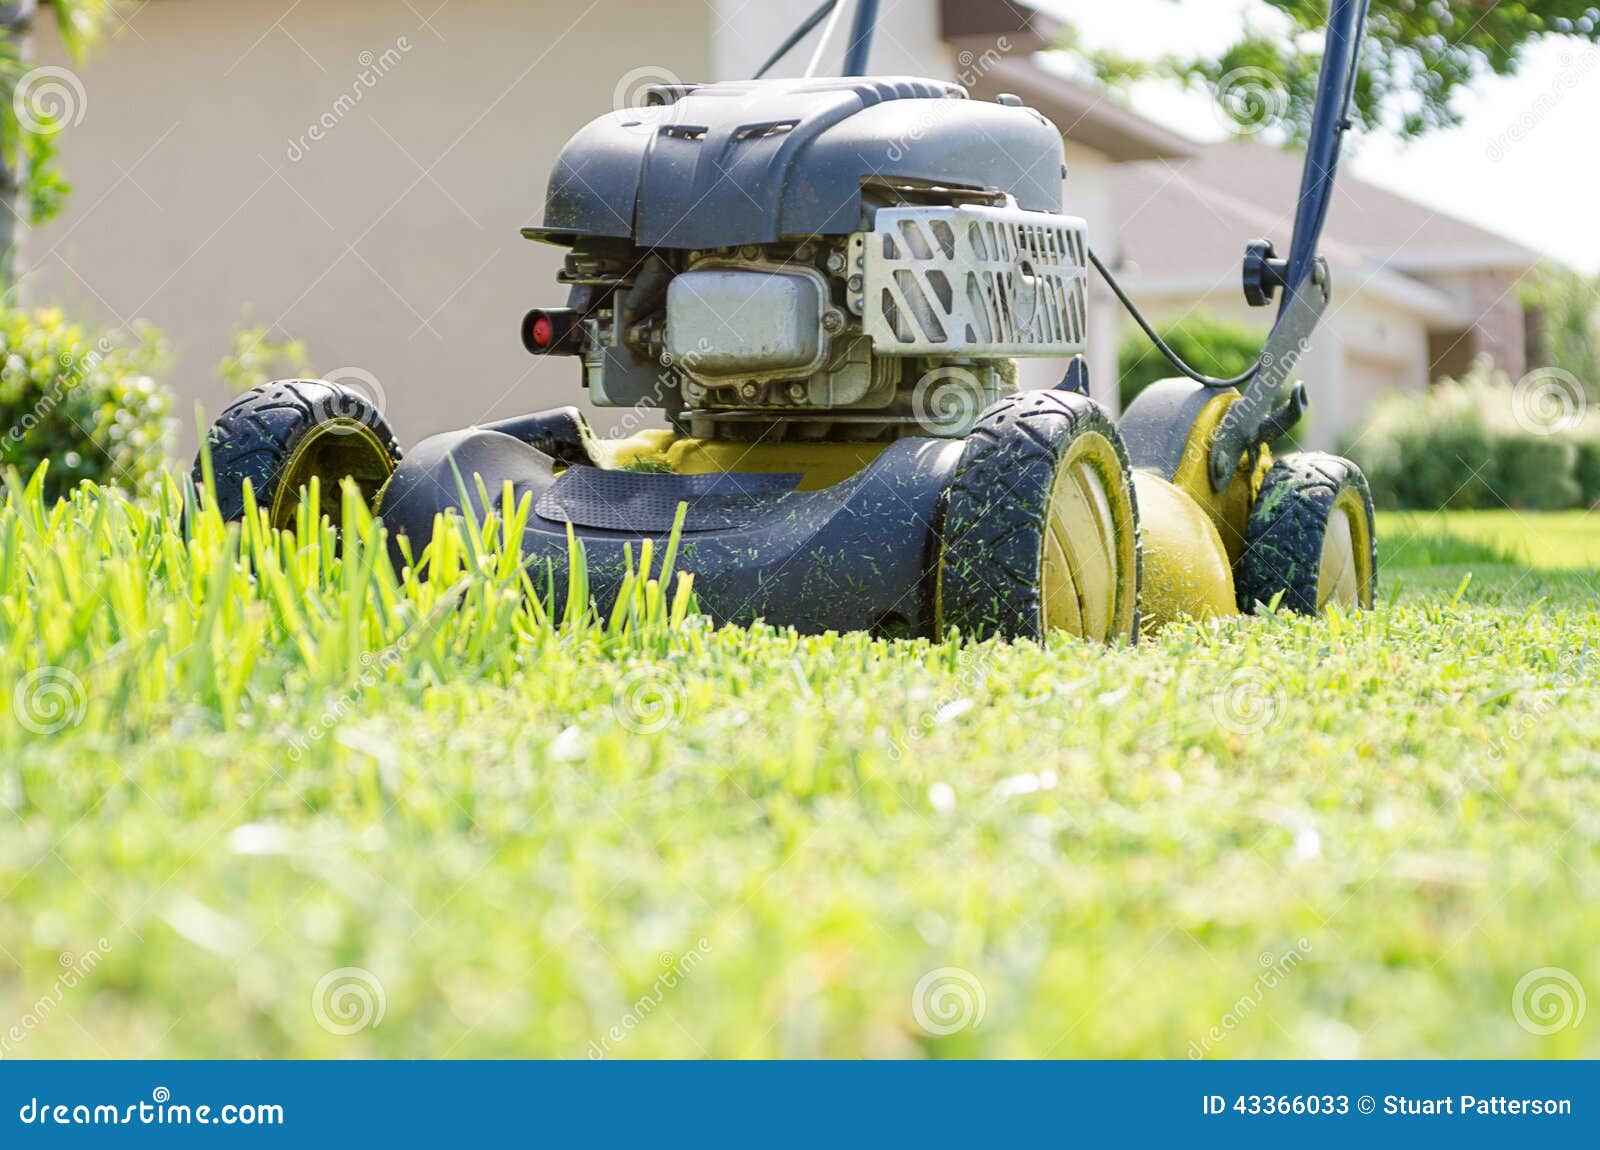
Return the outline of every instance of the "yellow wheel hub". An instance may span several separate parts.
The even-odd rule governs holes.
[[[1041,570],[1042,604],[1045,627],[1101,642],[1132,633],[1136,607],[1136,534],[1134,506],[1129,483],[1112,442],[1097,432],[1089,432],[1074,441],[1057,469],[1049,500]]]
[[[363,422],[347,418],[335,418],[319,423],[307,431],[285,463],[272,495],[269,513],[274,528],[294,527],[300,491],[310,485],[312,478],[319,478],[320,512],[337,525],[341,518],[341,479],[351,477],[364,494],[369,505],[397,466],[378,435]]]
[[[1360,493],[1347,489],[1340,493],[1332,508],[1323,541],[1319,564],[1317,606],[1319,610],[1334,602],[1352,608],[1370,607],[1372,602],[1372,578],[1370,525]]]

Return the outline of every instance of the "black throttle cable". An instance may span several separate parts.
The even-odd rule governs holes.
[[[804,20],[754,74],[753,79],[760,79],[832,12],[840,0],[823,0],[825,1]]]
[[[1252,380],[1260,370],[1262,362],[1259,357],[1244,373],[1231,378],[1217,378],[1205,375],[1192,367],[1160,336],[1093,250],[1089,248],[1089,259],[1118,299],[1158,350],[1177,370],[1190,379],[1208,388],[1223,388],[1243,386]]]

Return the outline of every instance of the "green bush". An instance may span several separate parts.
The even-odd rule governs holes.
[[[1592,432],[1579,440],[1576,445],[1577,454],[1576,473],[1582,504],[1586,507],[1600,509],[1600,432]]]
[[[1529,346],[1530,362],[1553,366],[1567,371],[1584,386],[1590,399],[1600,398],[1600,306],[1600,277],[1587,276],[1552,262],[1541,265],[1534,274],[1519,281],[1519,295],[1525,308],[1537,316]]]
[[[1405,509],[1487,509],[1509,506],[1522,509],[1551,510],[1587,506],[1600,498],[1600,437],[1589,424],[1541,427],[1527,412],[1528,401],[1504,375],[1493,372],[1484,360],[1460,381],[1443,380],[1425,392],[1390,394],[1377,402],[1359,434],[1342,449],[1365,471],[1375,500],[1381,506]]]
[[[1514,507],[1533,510],[1558,510],[1578,507],[1582,500],[1576,472],[1577,450],[1573,442],[1554,436],[1541,437],[1525,434],[1499,436],[1494,443],[1495,458],[1492,472],[1495,491],[1508,504]]]
[[[56,310],[27,311],[0,308],[0,465],[29,476],[42,461],[49,460],[48,491],[53,495],[64,493],[84,479],[136,489],[147,487],[165,463],[171,443],[170,396],[152,377],[165,360],[165,349],[155,330],[141,327],[130,339],[91,336]]]
[[[1266,330],[1220,320],[1198,312],[1177,323],[1156,326],[1158,333],[1184,360],[1197,370],[1216,377],[1231,378],[1248,369],[1258,356],[1266,337]],[[1142,332],[1136,330],[1123,341],[1119,351],[1119,387],[1122,405],[1126,407],[1139,392],[1152,383],[1178,374]]]
[[[277,379],[311,377],[308,351],[304,341],[293,339],[279,341],[271,338],[271,325],[244,326],[234,332],[232,352],[218,363],[217,374],[230,394],[238,394]]]

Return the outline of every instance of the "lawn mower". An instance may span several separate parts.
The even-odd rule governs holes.
[[[529,311],[520,332],[529,353],[575,359],[592,405],[660,412],[666,426],[621,437],[597,436],[573,406],[432,436],[403,454],[381,413],[359,393],[321,380],[284,380],[247,393],[224,412],[208,436],[221,512],[241,515],[246,482],[276,523],[290,524],[301,489],[315,476],[336,519],[338,479],[352,477],[391,531],[420,556],[441,513],[510,487],[533,502],[521,550],[549,573],[560,610],[572,539],[581,540],[594,596],[604,607],[645,539],[664,543],[677,524],[681,569],[693,572],[700,609],[717,621],[910,636],[972,635],[1038,639],[1053,631],[1113,642],[1181,617],[1213,617],[1275,604],[1304,613],[1372,605],[1377,567],[1371,502],[1360,470],[1335,456],[1270,451],[1303,415],[1308,394],[1291,373],[1332,293],[1328,267],[1316,254],[1347,120],[1368,3],[1333,0],[1291,249],[1282,260],[1266,240],[1247,245],[1242,284],[1251,304],[1279,308],[1259,361],[1235,379],[1207,378],[1167,347],[1088,245],[1084,220],[1063,214],[1064,149],[1060,131],[1012,95],[981,103],[944,80],[865,76],[877,0],[857,0],[841,77],[760,78],[819,23],[825,43],[839,21],[843,0],[827,0],[749,81],[654,85],[643,103],[597,118],[565,144],[549,181],[543,221],[522,234],[565,249],[566,306]],[[1117,422],[1089,396],[1085,315],[1092,266],[1180,374],[1144,390]],[[1052,356],[1071,365],[1053,390],[1018,390],[1015,359]]]

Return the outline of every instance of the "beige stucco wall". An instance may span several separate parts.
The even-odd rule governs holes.
[[[638,64],[658,64],[690,78],[710,72],[713,12],[700,0],[623,4],[562,0],[459,0],[410,6],[387,0],[352,0],[291,6],[279,0],[156,0],[134,10],[129,27],[79,70],[86,98],[82,122],[63,135],[62,161],[76,189],[63,218],[29,238],[29,296],[111,325],[146,318],[172,336],[178,356],[174,377],[191,446],[194,400],[214,415],[226,399],[214,372],[248,303],[254,320],[308,341],[317,370],[355,367],[377,379],[401,439],[577,399],[577,371],[571,361],[537,364],[519,347],[517,323],[528,306],[564,303],[557,252],[521,239],[518,227],[539,220],[547,169],[565,139],[592,116],[611,108],[618,77]],[[52,29],[41,29],[40,63],[63,62]],[[349,98],[364,71],[376,79],[353,105]],[[306,134],[330,117],[320,142]]]

